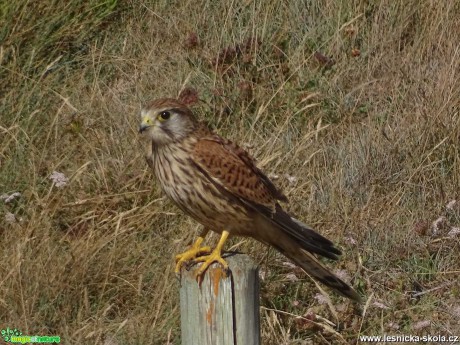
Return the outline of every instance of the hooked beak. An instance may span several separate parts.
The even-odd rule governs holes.
[[[151,127],[151,126],[144,123],[142,123],[139,128],[139,133],[141,134],[150,127]]]

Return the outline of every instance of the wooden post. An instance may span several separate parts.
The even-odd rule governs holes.
[[[195,272],[201,264],[195,265],[188,271],[183,267],[181,274],[180,300],[182,345],[260,345],[259,298],[259,287],[258,268],[249,256],[242,254],[235,254],[228,256],[223,256],[229,265],[231,274],[227,277],[219,264],[214,264],[207,270],[200,288],[195,278]]]

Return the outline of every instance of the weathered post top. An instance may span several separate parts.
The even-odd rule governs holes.
[[[242,254],[233,254],[225,257],[231,273],[228,277],[219,264],[213,264],[206,272],[200,287],[195,278],[195,273],[201,264],[194,265],[188,272],[184,267],[181,273],[180,300],[182,345],[260,345],[259,298],[259,289],[258,268],[249,256]]]

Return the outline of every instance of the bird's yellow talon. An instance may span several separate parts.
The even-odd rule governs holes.
[[[176,255],[175,259],[176,263],[180,261],[186,261],[194,259],[203,255],[204,254],[208,254],[211,252],[211,248],[208,246],[204,246],[206,247],[193,247],[186,251],[186,252]]]
[[[212,252],[212,253],[208,255],[195,258],[194,262],[203,262],[203,263],[196,273],[196,279],[200,284],[203,279],[203,275],[208,268],[212,263],[217,262],[222,265],[225,272],[229,271],[227,262],[223,259],[221,255],[223,246],[225,242],[229,235],[229,232],[224,230],[221,235],[221,237],[216,247]]]
[[[203,237],[199,237],[196,242],[192,245],[190,249],[189,249],[183,253],[176,255],[175,260],[176,261],[175,272],[177,274],[179,274],[182,266],[187,262],[195,259],[211,252],[211,248],[208,246],[201,247],[201,243],[203,242]]]
[[[216,248],[213,252],[209,255],[198,257],[193,260],[196,262],[203,262],[203,263],[200,267],[196,273],[196,276],[197,280],[201,280],[200,278],[209,267],[209,266],[215,262],[216,262],[220,263],[225,271],[229,270],[228,269],[228,265],[226,261],[221,257],[221,251]]]

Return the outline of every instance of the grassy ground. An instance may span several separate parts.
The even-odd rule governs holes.
[[[162,196],[145,162],[137,131],[140,106],[149,99],[176,95],[187,86],[196,89],[200,99],[193,110],[221,133],[245,145],[290,197],[288,209],[337,243],[345,252],[341,262],[329,264],[349,279],[368,301],[361,311],[331,293],[332,305],[323,304],[316,286],[277,252],[250,240],[234,239],[235,247],[252,255],[261,265],[263,344],[355,344],[359,335],[404,334],[460,335],[460,260],[460,152],[460,4],[454,1],[299,1],[233,2],[105,1],[31,2],[22,0],[0,4],[2,25],[0,31],[0,194],[21,193],[15,198],[0,200],[0,329],[17,327],[25,334],[60,335],[64,344],[180,344],[178,286],[173,271],[173,255],[183,249],[199,228]],[[50,177],[55,170],[69,179],[64,186]],[[326,329],[324,319],[332,321],[334,332]]]

